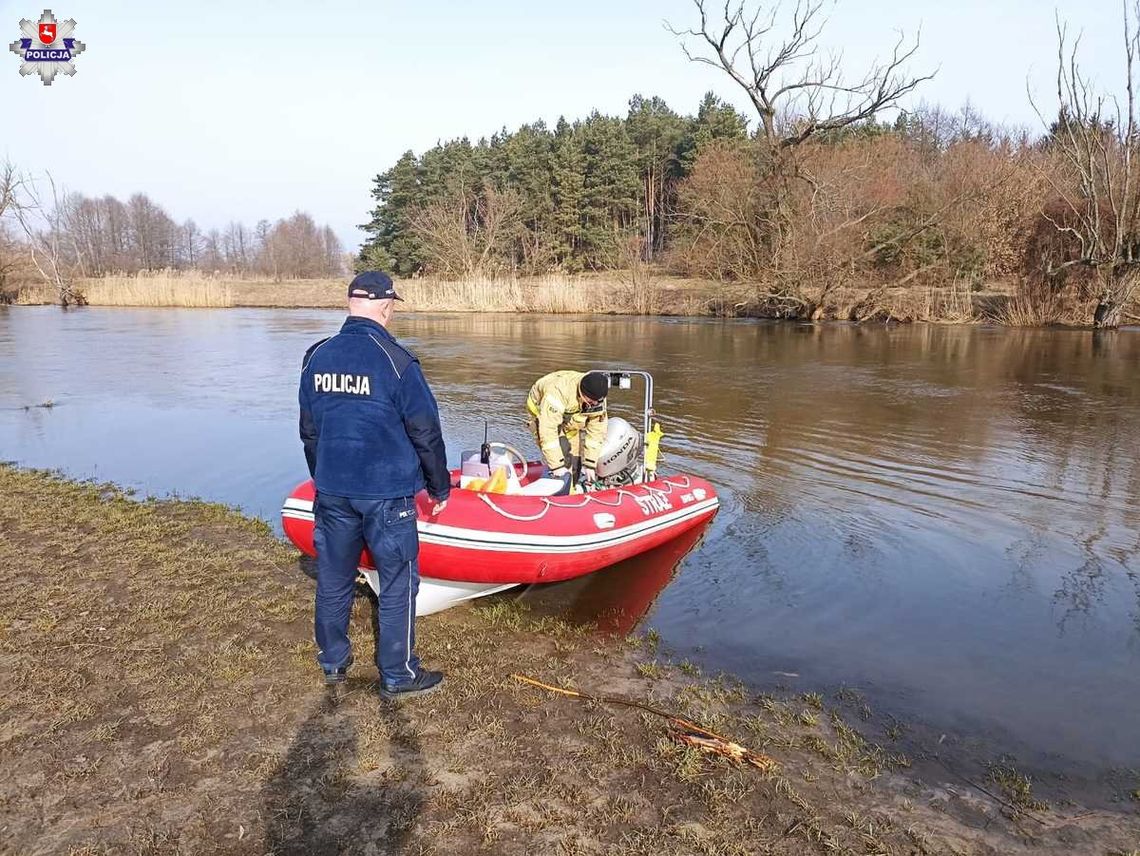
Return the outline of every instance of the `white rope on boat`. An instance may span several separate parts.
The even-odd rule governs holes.
[[[491,501],[486,494],[479,493],[479,496],[489,507],[501,515],[509,519],[522,522],[529,522],[538,520],[545,516],[551,505],[547,499],[543,499],[544,505],[543,509],[537,514],[533,515],[518,515],[504,510],[500,508]]]
[[[542,519],[551,508],[562,508],[577,509],[585,506],[592,502],[606,507],[619,508],[626,497],[636,501],[639,496],[628,491],[624,488],[617,488],[616,501],[611,502],[601,498],[595,494],[585,494],[581,502],[576,504],[552,502],[549,498],[541,497],[545,507],[535,515],[520,515],[507,511],[500,507],[485,492],[477,495],[492,509],[506,518],[521,522],[530,522]],[[675,489],[684,490],[692,486],[688,476],[677,476],[678,482],[673,482],[666,478],[660,479],[665,487],[652,487],[647,484],[643,486],[650,495],[656,494],[666,496],[672,494]]]

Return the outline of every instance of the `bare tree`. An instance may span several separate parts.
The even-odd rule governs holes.
[[[208,273],[216,273],[225,267],[224,255],[221,244],[221,233],[216,227],[203,234],[198,267]]]
[[[202,242],[201,232],[193,219],[187,219],[183,224],[180,230],[181,254],[188,267],[192,269],[196,268],[201,254]]]
[[[15,168],[10,162],[5,162],[0,168],[0,303],[6,303],[14,299],[14,293],[8,290],[8,278],[20,268],[20,256],[22,249],[17,241],[10,235],[6,218],[10,211],[14,211],[15,199],[19,178]]]
[[[257,252],[257,266],[259,271],[265,274],[271,274],[276,282],[280,278],[277,260],[274,251],[274,246],[270,240],[273,229],[268,220],[262,219],[256,224],[255,233]]]
[[[677,214],[678,227],[672,252],[673,266],[687,275],[722,280],[759,280],[770,267],[772,256],[767,239],[772,230],[768,200],[762,191],[762,178],[754,158],[749,157],[741,146],[731,141],[715,141],[706,146],[694,164],[691,174],[680,187]]]
[[[314,278],[325,274],[325,250],[323,236],[311,216],[303,212],[295,212],[290,218],[278,221],[269,236],[269,243],[273,250],[281,276],[292,278]]]
[[[343,263],[344,250],[342,245],[332,228],[326,225],[322,231],[322,236],[324,255],[324,275],[337,276],[342,275],[345,269]]]
[[[1140,150],[1135,97],[1137,55],[1140,50],[1140,0],[1135,0],[1131,8],[1125,0],[1123,8],[1126,91],[1123,105],[1118,98],[1097,93],[1078,65],[1079,36],[1069,45],[1066,26],[1057,18],[1058,62],[1057,79],[1058,119],[1050,125],[1034,103],[1034,110],[1051,131],[1048,143],[1061,159],[1061,171],[1046,170],[1045,176],[1062,203],[1062,216],[1042,212],[1072,250],[1064,260],[1044,259],[1047,277],[1061,282],[1067,269],[1082,267],[1094,272],[1097,291],[1093,322],[1095,328],[1116,328],[1120,323],[1124,309],[1136,291],[1140,275],[1140,177],[1136,168]]]
[[[256,228],[256,265],[259,270],[272,274],[275,280],[283,278],[304,279],[341,275],[343,249],[330,227],[319,228],[309,213],[297,211],[289,218],[279,220],[271,226],[267,221],[260,221]],[[222,242],[225,246],[237,242],[234,246],[244,245],[246,233],[243,227],[236,235],[224,238]]]
[[[645,257],[645,242],[636,229],[617,236],[609,260],[609,264],[617,280],[624,285],[627,292],[630,306],[636,314],[651,314],[656,311],[659,291],[658,279],[651,265]]]
[[[245,273],[249,267],[249,231],[242,223],[234,221],[229,224],[223,238],[223,246],[227,264],[232,271]]]
[[[43,177],[50,190],[50,205],[41,199],[41,193],[35,179],[17,174],[8,164],[5,169],[7,192],[6,206],[12,213],[26,239],[26,248],[32,265],[39,274],[55,291],[61,306],[82,305],[86,302],[82,294],[72,286],[68,269],[66,241],[70,240],[64,224],[65,207],[50,172]]]
[[[135,257],[135,269],[157,269],[171,264],[173,245],[179,230],[163,207],[157,204],[144,193],[135,193],[126,202],[128,234]]]
[[[520,225],[520,199],[512,191],[501,191],[487,184],[478,195],[460,187],[419,209],[411,218],[411,228],[424,245],[437,271],[446,276],[479,276],[500,273],[510,265],[512,243],[518,234]]]
[[[814,203],[826,191],[812,174],[806,153],[815,141],[833,139],[891,109],[933,74],[912,76],[904,68],[918,51],[918,38],[910,42],[900,33],[887,61],[876,61],[858,77],[849,77],[842,66],[842,55],[822,53],[819,39],[826,24],[825,0],[797,0],[782,18],[780,5],[756,0],[725,0],[723,7],[712,13],[710,0],[693,0],[700,24],[686,31],[666,25],[679,39],[689,60],[721,70],[746,93],[758,116],[756,143],[749,152],[756,165],[755,191],[749,188],[745,215],[737,200],[697,218],[700,229],[692,248],[719,267],[727,260],[735,267],[747,257],[744,269],[754,269],[766,281],[756,298],[806,306],[811,302],[802,293],[803,270],[795,250],[805,187]],[[718,222],[727,217],[733,224],[733,246],[719,246],[713,238]]]
[[[707,0],[693,0],[700,17],[699,28],[680,30],[666,24],[672,33],[682,39],[682,47],[689,60],[723,70],[747,95],[760,118],[759,135],[772,151],[795,147],[816,136],[834,132],[871,119],[886,110],[896,107],[900,100],[934,75],[910,76],[903,68],[918,50],[918,38],[909,44],[901,33],[888,60],[875,62],[858,78],[847,78],[841,66],[841,55],[820,56],[818,40],[827,21],[822,13],[827,0],[798,0],[791,14],[790,33],[779,35],[779,3],[766,12],[764,3],[728,0],[714,23]],[[697,49],[689,48],[688,39],[700,40]]]
[[[125,206],[119,199],[107,194],[99,201],[106,249],[106,256],[99,272],[129,269],[128,215]]]

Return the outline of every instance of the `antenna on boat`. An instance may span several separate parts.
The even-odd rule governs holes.
[[[480,449],[480,462],[485,465],[489,465],[491,452],[489,441],[489,428],[488,421],[485,419],[484,428],[484,439]]]

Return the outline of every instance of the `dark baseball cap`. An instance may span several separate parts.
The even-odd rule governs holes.
[[[351,281],[348,287],[348,298],[387,299],[404,300],[396,292],[391,277],[386,273],[379,271],[367,271],[359,274]]]

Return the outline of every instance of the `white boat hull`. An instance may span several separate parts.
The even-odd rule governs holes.
[[[492,594],[514,587],[516,584],[464,582],[421,577],[419,592],[416,599],[416,616],[423,616],[444,610],[465,601]],[[359,572],[374,593],[379,596],[379,584],[378,573],[372,569],[359,568]]]

